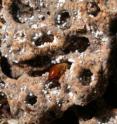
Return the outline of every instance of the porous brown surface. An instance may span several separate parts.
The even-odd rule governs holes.
[[[116,124],[117,122],[116,100],[113,100],[114,106],[108,102],[113,94],[111,91],[116,91],[117,86],[115,77],[117,73],[116,68],[116,45],[117,21],[116,0],[110,1],[112,0],[2,0],[0,4],[0,53],[1,51],[0,60],[0,113],[0,124],[57,124],[55,123],[68,124]],[[69,121],[69,117],[73,114],[73,115],[73,121]],[[93,113],[91,108],[95,108]],[[106,121],[102,120],[107,117]],[[67,122],[64,118],[68,118]],[[116,99],[116,94],[114,98]]]

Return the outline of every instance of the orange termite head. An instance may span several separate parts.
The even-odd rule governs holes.
[[[54,65],[50,68],[48,80],[50,80],[59,79],[64,72],[65,72],[68,67],[68,64],[66,63],[59,63],[61,64],[56,64]]]

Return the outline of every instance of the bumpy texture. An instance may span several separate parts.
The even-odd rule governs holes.
[[[1,66],[0,79],[1,77],[0,88],[0,101],[1,123],[15,124],[50,124],[54,122],[56,118],[61,117],[68,108],[74,105],[85,106],[94,100],[102,96],[104,93],[108,84],[108,79],[110,75],[110,57],[112,49],[112,45],[117,41],[112,39],[116,35],[117,29],[117,14],[115,9],[116,7],[116,0],[112,2],[111,1],[95,0],[2,0],[0,8],[0,27],[1,61],[0,59]],[[95,120],[89,120],[85,123],[92,123],[89,121],[96,121]],[[82,120],[78,123],[85,124]],[[111,9],[112,5],[114,9]]]

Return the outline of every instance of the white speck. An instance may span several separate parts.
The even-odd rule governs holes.
[[[57,37],[54,36],[54,40],[53,41],[54,43],[58,43],[58,41]]]
[[[45,16],[43,15],[39,15],[38,18],[41,19]]]
[[[72,86],[68,85],[67,89],[70,89],[71,87]]]
[[[103,32],[101,31],[96,31],[95,34],[96,39],[97,38],[102,35],[103,35]]]
[[[59,4],[61,1],[61,3],[65,3],[65,0],[59,0]]]
[[[94,93],[96,94],[97,92],[95,89]]]
[[[22,50],[21,49],[20,54],[24,53],[25,51],[25,49],[23,47]]]
[[[95,76],[93,76],[95,75],[91,76],[91,80],[94,81],[95,80]]]
[[[30,91],[29,96],[33,96],[33,92],[32,94]]]
[[[9,56],[6,54],[5,57],[6,58]]]
[[[42,32],[38,32],[40,33],[35,33],[33,37],[33,40],[37,40],[38,38],[42,37],[43,33],[42,35]]]
[[[4,88],[5,86],[5,84],[1,82],[0,84],[0,88]]]
[[[19,63],[18,60],[13,60],[14,63]]]
[[[37,29],[38,27],[38,25],[36,24],[34,24],[32,25],[31,26],[32,29]]]
[[[73,63],[74,61],[75,63],[75,60],[71,58],[69,58],[68,61]]]
[[[104,37],[103,36],[102,41],[105,42],[109,41],[109,38],[108,37]]]
[[[56,96],[60,95],[60,90],[56,87],[54,88],[50,91],[51,95],[55,95]]]
[[[3,93],[1,93],[1,96],[5,96],[5,94]]]
[[[46,94],[49,92],[46,90],[42,90],[43,93]]]
[[[30,20],[33,20],[34,18],[34,16],[32,16],[31,15]]]
[[[13,50],[12,46],[9,50],[9,52],[10,54]]]
[[[83,64],[83,61],[81,60],[78,62],[81,64]]]
[[[50,29],[47,33],[49,36],[51,33]]]
[[[46,77],[50,74],[48,72],[45,73],[41,75]]]
[[[81,13],[79,9],[77,13],[79,13],[77,15],[77,19],[81,19]]]
[[[39,27],[40,25],[40,28],[47,26],[46,25],[45,23],[40,23]]]
[[[65,2],[65,0],[58,0],[57,4],[57,8],[63,6],[63,5]]]
[[[60,57],[59,55],[58,59],[57,57],[55,61],[57,62],[55,63],[60,63],[60,61],[65,57],[61,55]]]
[[[71,92],[70,91],[68,95],[70,96],[68,97],[73,97],[73,93]]]

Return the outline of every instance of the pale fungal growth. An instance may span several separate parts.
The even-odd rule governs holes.
[[[94,122],[103,123],[102,119],[99,121],[100,117],[95,117],[99,115],[100,111],[103,112],[100,106],[102,105],[101,101],[96,102],[102,98],[105,103],[108,81],[115,80],[115,77],[110,73],[112,72],[111,67],[115,68],[114,62],[110,63],[110,60],[114,51],[117,51],[112,47],[116,45],[117,22],[116,13],[111,13],[109,6],[102,1],[100,0],[95,1],[81,0],[6,0],[8,1],[3,0],[0,4],[0,56],[1,54],[0,63],[0,124],[57,124],[59,123],[64,124],[90,124],[94,124],[93,116],[98,120]],[[116,124],[116,116],[110,116],[106,124],[112,123]],[[110,108],[112,107],[105,107]]]
[[[62,7],[66,0],[57,0],[57,8]]]

